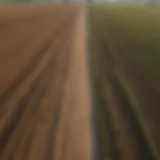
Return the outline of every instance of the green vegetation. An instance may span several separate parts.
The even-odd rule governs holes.
[[[112,21],[114,23],[120,28],[124,35],[128,37],[132,42],[133,46],[135,50],[134,56],[137,60],[137,61],[145,70],[152,78],[153,82],[153,83],[160,91],[160,82],[159,84],[160,78],[160,26],[160,8],[158,7],[136,6],[118,6],[115,5],[111,6],[100,6],[96,8],[98,14],[99,12],[101,16],[105,16],[109,17]]]
[[[104,82],[102,79],[101,71],[100,73],[99,59],[97,59],[97,54],[95,51],[94,45],[94,41],[95,35],[93,34],[94,30],[94,27],[92,19],[93,18],[90,13],[91,12],[88,12],[89,26],[89,33],[88,42],[89,46],[88,51],[90,53],[88,56],[88,58],[91,70],[91,75],[93,92],[94,104],[95,105],[94,112],[94,119],[96,120],[97,138],[98,148],[100,156],[99,158],[103,160],[109,160],[114,159],[114,158],[119,156],[118,151],[116,144],[116,141],[114,127],[112,120],[112,117],[110,113],[108,102],[107,102],[104,84]]]
[[[108,38],[105,34],[105,29],[107,29],[107,25],[111,23],[114,26],[118,26],[122,34],[122,40],[129,40],[131,47],[129,49],[125,46],[129,51],[133,49],[137,52],[126,52],[133,55],[129,57],[134,57],[138,64],[138,67],[142,67],[143,70],[150,75],[151,81],[152,79],[154,85],[160,90],[160,82],[159,84],[160,76],[160,69],[159,71],[160,63],[160,8],[151,8],[143,6],[115,6],[104,6],[98,6],[90,7],[90,12],[92,19],[92,24],[94,28],[92,32],[92,37],[96,37],[97,41],[97,45],[99,45],[99,49],[97,55],[103,54],[102,56],[106,64],[106,73],[108,68],[107,64],[109,63],[114,64],[115,60],[115,56],[116,54],[108,55],[110,48],[112,53],[114,52],[114,45],[116,48],[116,43],[111,47],[109,42],[111,37]],[[126,114],[134,120],[132,120],[138,127],[137,135],[138,134],[143,138],[146,143],[148,147],[149,152],[151,152],[155,158],[153,159],[159,159],[157,149],[154,142],[153,137],[151,137],[147,122],[144,118],[145,113],[139,111],[131,99],[135,96],[131,89],[130,93],[126,90],[125,83],[122,81],[119,86],[125,89],[126,99],[129,101],[127,105],[126,110],[130,113]],[[99,115],[102,115],[101,122],[101,126],[107,125],[106,120],[104,122],[103,115],[104,117],[103,111],[106,106],[108,109],[110,104],[101,103],[97,111],[99,110]],[[104,92],[104,86],[99,88],[99,92],[97,89],[97,94],[106,98],[105,96],[99,93]],[[105,133],[107,137],[109,134],[109,129],[108,132],[103,131],[102,139],[105,139]],[[123,101],[122,93],[120,93],[118,97]],[[116,36],[112,39],[114,44],[114,38],[116,42]],[[124,105],[120,100],[120,104],[124,106]],[[117,40],[120,44],[121,39]],[[154,120],[155,114],[152,121],[155,122]],[[104,149],[108,149],[108,148],[104,146]],[[103,82],[100,76],[98,77]],[[119,74],[117,78],[120,79]],[[112,33],[111,36],[115,36]],[[102,42],[106,40],[106,43]],[[116,53],[122,53],[117,51]],[[150,106],[150,107],[152,111],[152,106]],[[154,105],[153,108],[157,108]],[[107,21],[110,23],[105,23]],[[113,63],[111,62],[113,59]],[[106,60],[109,59],[109,61]],[[101,70],[98,71],[101,72]]]

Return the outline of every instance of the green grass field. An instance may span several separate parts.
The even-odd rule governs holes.
[[[121,58],[125,61],[133,58],[136,61],[133,61],[135,66],[139,69],[140,68],[149,75],[148,78],[152,81],[151,86],[157,88],[159,95],[160,87],[160,48],[160,8],[157,8],[145,6],[103,5],[97,6],[91,6],[89,12],[89,18],[92,23],[91,35],[92,39],[96,38],[96,43],[91,45],[93,49],[96,45],[99,46],[97,50],[96,49],[91,52],[92,54],[95,52],[100,55],[104,46],[110,50],[104,50],[104,55],[106,56],[110,54],[112,55],[113,61],[117,68],[120,68],[119,64],[115,60],[117,55],[121,57],[121,48],[117,45],[116,38],[117,35],[119,36],[118,43],[129,41],[122,47],[126,49],[125,54],[122,54],[124,58]],[[130,101],[131,105],[130,109],[134,111],[136,121],[140,124],[143,134],[146,138],[150,147],[151,152],[154,154],[157,160],[159,159],[159,145],[158,138],[152,138],[154,137],[151,132],[150,126],[148,122],[155,124],[155,133],[159,134],[159,102],[155,105],[152,103],[143,103],[143,99],[145,101],[147,100],[146,95],[142,96],[142,95],[146,90],[137,94],[139,105],[138,107],[134,104],[134,100],[135,94],[129,86],[127,86],[126,94],[131,97],[132,100]],[[126,85],[125,82],[132,84],[134,82],[133,85],[136,89],[136,82],[128,80],[130,79],[126,75],[126,81],[121,84],[125,89]],[[134,72],[135,70],[130,69],[125,73],[121,74],[127,75],[129,70],[133,77],[137,77],[139,76],[138,72]],[[142,83],[145,79],[142,82],[140,77],[139,79],[141,86],[138,88],[142,90],[148,85]],[[130,63],[126,63],[126,68],[130,68]],[[117,70],[109,70],[113,72],[117,72]],[[152,96],[151,100],[152,102],[155,100]],[[118,30],[111,29],[112,26]],[[150,89],[146,91],[153,93]],[[116,34],[116,30],[121,35]],[[105,63],[109,63],[107,62],[108,56]],[[99,72],[103,72],[100,69]],[[147,112],[145,108],[148,108]],[[106,67],[106,73],[107,71],[107,66]],[[108,33],[114,31],[110,34]],[[132,56],[127,56],[130,54]],[[110,26],[108,25],[113,24]],[[98,78],[101,79],[101,77]]]
[[[117,5],[113,6],[99,6],[94,10],[96,10],[104,16],[109,16],[112,21],[118,26],[124,35],[129,37],[132,41],[133,42],[133,46],[136,50],[135,57],[141,66],[143,66],[146,71],[150,76],[159,91],[160,89],[160,82],[159,84],[160,78],[160,8],[156,7],[140,6],[120,6]]]

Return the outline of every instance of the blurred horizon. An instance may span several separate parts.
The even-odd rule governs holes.
[[[159,4],[160,2],[159,0],[0,0],[0,5],[5,4],[18,4],[22,3],[33,4],[37,4],[52,3],[56,3],[60,4],[65,3],[87,3],[85,4],[91,3],[95,3],[95,4],[99,3],[114,4],[146,4],[150,3]]]

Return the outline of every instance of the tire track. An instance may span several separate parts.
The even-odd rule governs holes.
[[[130,134],[130,139],[133,138],[132,142],[134,141],[133,145],[134,149],[134,153],[137,160],[141,160],[143,159],[148,160],[152,160],[156,159],[156,158],[152,152],[152,149],[151,149],[145,136],[134,112],[132,109],[132,107],[133,107],[129,101],[127,94],[120,83],[117,78],[113,73],[109,73],[107,76],[108,81],[112,88],[115,95],[115,98],[120,105],[119,104],[119,109],[125,122],[128,125],[124,127],[126,127]]]
[[[61,119],[61,113],[63,109],[63,99],[65,95],[64,94],[64,87],[66,83],[67,80],[70,67],[71,59],[71,55],[70,50],[69,48],[68,53],[69,55],[66,54],[66,58],[62,59],[64,60],[63,64],[65,64],[64,67],[63,69],[62,67],[63,73],[61,78],[62,80],[62,82],[59,82],[60,86],[61,86],[59,90],[59,96],[57,96],[57,100],[55,105],[56,107],[54,109],[54,113],[52,126],[50,127],[50,131],[48,133],[48,145],[44,158],[44,160],[50,160],[54,159],[55,151],[56,146],[55,145],[57,130],[59,126]],[[69,38],[70,39],[72,38],[72,34],[74,33],[70,33]],[[74,27],[75,19],[72,25],[72,28],[74,28]],[[68,46],[71,47],[71,43],[69,42],[68,41]],[[73,30],[71,29],[70,29],[71,31]],[[66,52],[67,54],[67,51]]]
[[[44,55],[46,51],[50,46],[55,35],[59,33],[59,29],[64,25],[65,27],[65,23],[68,21],[68,17],[66,20],[59,24],[52,34],[51,38],[48,40],[41,50],[33,59],[22,71],[12,83],[6,90],[1,96],[0,94],[0,108],[1,106],[0,111],[3,107],[2,106],[6,103],[9,98],[16,90],[20,85],[22,82],[23,81],[27,78],[32,71],[37,65],[40,61]],[[0,113],[0,117],[3,114],[3,110]]]
[[[55,78],[50,86],[49,92],[46,97],[46,99],[44,96],[44,99],[42,103],[43,105],[40,113],[39,114],[43,113],[46,115],[47,115],[51,118],[47,118],[47,120],[44,120],[47,125],[46,127],[46,125],[43,127],[38,127],[37,130],[38,130],[36,134],[39,137],[36,138],[36,136],[33,141],[30,143],[30,147],[28,147],[29,150],[28,155],[24,156],[26,159],[26,157],[29,159],[34,159],[35,155],[37,159],[43,159],[43,154],[45,158],[46,152],[48,153],[48,147],[46,146],[49,146],[51,147],[50,151],[53,152],[52,146],[49,145],[51,144],[51,139],[55,139],[54,134],[50,133],[51,130],[56,130],[56,126],[51,127],[53,125],[49,123],[54,123],[53,119],[55,119],[55,116],[58,116],[57,112],[56,114],[56,109],[60,108],[61,106],[58,105],[57,102],[61,96],[62,92],[61,87],[63,88],[63,82],[61,81],[64,81],[63,77],[61,77],[64,73],[63,69],[67,68],[65,64],[63,61],[68,63],[67,60],[68,55],[66,52],[64,55],[64,51],[63,48],[67,48],[65,41],[63,47],[61,51],[58,51],[60,55],[59,56],[58,60],[56,60],[57,66],[55,71],[52,72],[54,72],[54,76]],[[65,36],[66,38],[63,38],[67,40],[69,32],[66,31],[67,35],[63,35],[63,37]],[[51,97],[50,96],[54,97],[53,103],[51,100],[53,99],[47,97]],[[49,110],[50,112],[46,114],[45,114],[46,110]],[[42,130],[41,136],[38,135],[37,134],[37,133],[41,132]],[[43,144],[43,146],[39,147],[38,144],[40,145]],[[38,152],[37,151],[42,153],[34,154]],[[39,117],[43,116],[43,114],[41,115],[39,115]],[[50,139],[48,142],[47,137]],[[51,155],[47,154],[48,157],[51,157],[49,156]],[[59,81],[56,83],[57,79]],[[44,109],[43,106],[46,106]],[[62,64],[62,69],[61,67]],[[53,109],[53,114],[52,112]],[[61,44],[63,44],[62,42]],[[40,121],[39,123],[41,123]],[[49,137],[50,135],[51,137]],[[60,53],[61,52],[63,53]],[[52,102],[49,102],[50,101]],[[43,117],[42,118],[43,120]],[[44,131],[45,130],[47,131]]]
[[[54,78],[56,78],[56,74],[53,73],[55,73],[57,68],[56,65],[57,67],[57,62],[59,62],[58,60],[60,59],[62,55],[61,55],[59,50],[57,50],[57,57],[53,60],[55,61],[51,60],[49,69],[45,70],[47,71],[46,76],[43,76],[44,80],[47,79],[46,86],[44,86],[44,91],[41,91],[43,95],[43,97],[41,97],[38,99],[37,99],[36,103],[38,104],[34,105],[36,104],[32,104],[31,106],[38,105],[36,106],[40,107],[38,110],[40,112],[41,108],[42,108],[41,103],[45,97],[49,88],[50,85],[51,87],[51,83],[54,83]],[[27,159],[28,154],[31,149],[34,142],[34,139],[36,135],[36,131],[38,124],[38,116],[39,118],[38,112],[35,120],[36,118],[35,122],[36,121],[32,132],[30,136],[25,142],[27,144],[21,144],[24,146],[22,157],[19,158],[21,159],[25,159],[23,160]],[[18,156],[19,156],[18,150],[17,152]],[[18,159],[16,157],[16,155],[14,159]],[[58,49],[60,46],[57,48]],[[52,73],[54,74],[51,74]],[[38,91],[37,92],[38,94]]]
[[[106,38],[104,34],[105,29],[104,27],[99,25],[98,20],[91,20],[95,22],[95,28],[93,28],[94,33],[96,31],[98,35],[96,35],[97,41],[97,45],[99,45],[99,53],[100,54],[96,55],[99,60],[99,62],[98,66],[102,76],[100,76],[100,78],[104,87],[100,88],[105,90],[106,96],[104,97],[109,103],[103,105],[111,111],[111,116],[113,116],[112,123],[112,127],[117,127],[112,135],[116,134],[113,138],[114,144],[112,141],[110,147],[112,151],[113,154],[115,150],[116,149],[113,148],[118,147],[119,156],[118,157],[114,157],[114,153],[111,158],[116,159],[128,159],[125,157],[129,156],[131,158],[127,158],[130,159],[143,160],[141,159],[150,160],[156,160],[156,157],[151,148],[140,125],[136,114],[133,109],[133,107],[125,90],[119,80],[116,74],[115,69],[115,63],[116,61],[113,53],[113,56],[108,45],[105,40]],[[123,137],[119,136],[123,133]],[[127,138],[127,142],[125,141]],[[128,146],[128,148],[125,147]],[[126,137],[125,139],[123,138]]]
[[[38,81],[43,78],[45,73],[50,66],[53,62],[51,59],[51,62],[45,67],[41,73],[35,80],[32,85],[31,90],[25,95],[24,96],[18,103],[16,106],[17,106],[17,108],[14,114],[11,118],[9,122],[10,122],[5,128],[0,138],[0,152],[2,152],[2,151],[6,145],[15,128],[18,124],[18,123],[23,115],[23,114],[25,111],[25,109],[27,106],[31,97],[32,97],[35,90],[38,86],[39,85]]]
[[[5,127],[7,129],[4,129],[4,130],[1,137],[0,138],[0,152],[2,152],[7,144],[11,135],[14,131],[14,130],[18,124],[18,123],[20,120],[22,116],[25,111],[25,109],[30,100],[33,95],[33,94],[36,90],[37,86],[38,88],[39,83],[37,83],[41,78],[45,77],[44,75],[45,73],[43,72],[46,72],[55,59],[55,57],[54,59],[52,56],[51,61],[43,70],[39,76],[35,79],[33,83],[30,91],[18,102],[17,107],[17,111],[16,109],[15,113],[11,119],[9,124]]]
[[[93,23],[91,27],[91,33],[93,32],[95,33],[90,43],[94,46],[91,50],[94,54],[93,56],[92,54],[93,61],[93,65],[91,62],[91,68],[93,79],[92,86],[93,84],[93,96],[95,100],[95,107],[93,113],[93,118],[96,124],[95,123],[96,133],[96,142],[99,147],[100,148],[95,147],[96,153],[94,158],[97,160],[98,159],[108,159],[119,160],[120,153],[118,148],[117,147],[117,140],[114,122],[113,121],[113,117],[110,108],[109,103],[106,97],[105,86],[104,74],[109,70],[108,66],[111,67],[113,66],[113,61],[111,55],[106,54],[107,51],[108,53],[108,48],[104,48],[106,45],[97,30],[99,31],[99,28],[97,28],[97,24],[95,24],[95,19],[92,18],[92,15],[91,18],[91,23]]]
[[[31,113],[30,117],[34,116],[35,113],[38,112],[40,103],[41,103],[42,99],[45,95],[48,87],[51,82],[51,80],[54,78],[48,78],[50,77],[50,73],[52,69],[55,69],[56,65],[55,66],[58,57],[59,57],[57,50],[56,52],[56,56],[55,54],[53,54],[48,63],[37,78],[35,80],[32,85],[31,90],[33,90],[34,91],[30,94],[29,92],[23,97],[26,97],[28,93],[30,96],[30,99],[27,101],[23,102],[24,104],[22,105],[26,107],[25,108],[22,113],[21,116],[23,119],[23,114],[24,114],[28,111],[26,110],[31,110],[32,113]],[[28,138],[31,140],[26,141],[27,145],[26,144],[26,150],[28,150],[28,148],[27,146],[30,146],[29,142],[31,142],[32,138],[30,138],[35,136],[32,136]],[[15,152],[16,151],[14,151],[16,147],[15,146],[9,159],[14,156]],[[19,134],[23,135],[25,132],[23,130],[25,126],[25,125],[20,129],[23,131],[21,134],[19,130]],[[24,101],[24,98],[22,98],[19,103],[21,103],[21,101]],[[36,129],[36,124],[33,130],[34,130],[33,133]],[[14,128],[15,132],[17,130],[15,126]],[[18,139],[19,137],[17,135],[17,142],[18,144]],[[27,158],[25,157],[27,156],[23,156],[23,159]],[[17,108],[21,108],[21,104],[20,106]],[[16,115],[13,116],[17,117]],[[12,127],[14,126],[12,125],[11,125]],[[9,134],[12,135],[12,133]],[[23,120],[26,121],[28,120]],[[33,106],[33,110],[32,108]],[[27,121],[26,123],[28,123]],[[6,135],[5,133],[4,135]],[[60,45],[59,46],[60,48]],[[20,122],[20,119],[19,120]],[[24,144],[23,145],[25,146]]]
[[[122,128],[128,133],[130,146],[132,146],[133,150],[132,151],[133,155],[130,155],[132,158],[135,157],[135,159],[140,160],[144,159],[147,160],[152,160],[156,159],[156,158],[148,142],[138,121],[137,116],[134,112],[132,108],[134,107],[129,100],[129,98],[121,83],[119,81],[117,76],[113,69],[114,69],[114,64],[112,59],[112,65],[110,65],[111,69],[110,68],[110,72],[106,72],[106,67],[107,65],[104,65],[103,73],[105,74],[104,79],[104,84],[106,83],[105,81],[107,81],[109,86],[110,86],[111,90],[110,94],[112,95],[114,100],[115,98],[115,104],[112,105],[116,106],[112,109],[112,112],[116,112],[114,114],[117,118],[123,119],[123,121],[118,120],[120,121],[118,122],[122,122],[121,127]],[[105,64],[105,59],[104,55],[107,54],[111,54],[110,52],[106,53],[106,51],[104,54],[105,49],[103,48],[102,52],[101,50],[102,55],[101,55],[103,60],[101,61]],[[120,159],[122,158],[121,155],[121,151],[120,154]],[[108,45],[106,45],[101,46],[104,47]],[[118,141],[116,142],[119,142],[119,139],[117,139]],[[123,146],[119,146],[120,148]],[[108,89],[106,88],[105,88],[106,90]],[[117,113],[117,117],[116,115]]]

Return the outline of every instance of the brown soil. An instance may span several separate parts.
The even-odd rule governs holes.
[[[92,155],[92,135],[91,112],[91,103],[90,92],[85,53],[85,17],[85,7],[76,5],[67,6],[63,5],[47,6],[24,6],[12,8],[8,7],[1,7],[0,18],[0,81],[0,160],[6,160],[10,159],[15,160],[34,160],[51,159],[58,160],[59,158],[65,160],[90,160]]]

